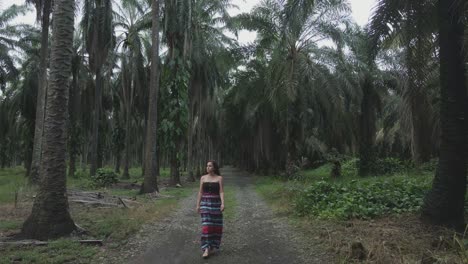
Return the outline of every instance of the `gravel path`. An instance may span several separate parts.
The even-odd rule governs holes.
[[[224,168],[222,172],[225,182],[225,187],[234,189],[235,197],[225,197],[225,199],[237,199],[234,217],[225,219],[223,237],[220,250],[206,260],[201,258],[202,252],[199,247],[200,217],[195,211],[196,193],[181,201],[180,207],[174,214],[162,221],[154,224],[144,226],[140,232],[134,237],[129,242],[121,251],[121,256],[115,256],[106,260],[109,263],[133,263],[137,264],[150,263],[165,264],[190,263],[259,263],[330,263],[325,255],[310,247],[310,239],[306,239],[302,234],[295,232],[287,223],[287,219],[275,217],[271,210],[254,190],[251,179],[248,175],[232,168]]]

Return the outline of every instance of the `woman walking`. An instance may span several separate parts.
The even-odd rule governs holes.
[[[214,249],[219,249],[221,241],[223,228],[223,220],[224,202],[223,179],[220,173],[218,164],[211,159],[207,164],[206,170],[207,174],[202,176],[200,180],[200,186],[197,199],[197,212],[201,214],[202,225],[201,246],[203,253],[202,257],[207,258]]]

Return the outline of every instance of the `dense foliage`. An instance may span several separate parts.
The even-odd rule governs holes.
[[[348,182],[338,183],[319,181],[314,183],[302,190],[297,190],[298,194],[295,200],[295,206],[297,214],[302,215],[307,215],[320,218],[331,219],[371,218],[395,213],[412,212],[416,211],[420,208],[424,196],[430,187],[430,180],[426,177],[419,177],[412,178],[398,177],[377,181],[363,181],[353,180]]]

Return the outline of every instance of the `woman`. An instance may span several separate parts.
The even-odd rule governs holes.
[[[224,202],[223,179],[220,173],[218,164],[211,159],[207,164],[206,170],[207,174],[202,176],[200,180],[200,186],[198,194],[196,211],[201,214],[202,223],[201,246],[203,253],[202,257],[207,258],[214,249],[219,249],[223,230],[223,217],[222,213],[224,210]]]

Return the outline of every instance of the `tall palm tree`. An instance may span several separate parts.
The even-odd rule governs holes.
[[[188,54],[191,64],[190,77],[188,91],[188,114],[187,137],[187,175],[189,180],[194,181],[194,174],[195,156],[193,152],[194,140],[196,133],[196,129],[200,127],[207,127],[208,124],[201,122],[195,122],[195,120],[207,120],[210,115],[216,113],[211,111],[201,112],[196,109],[205,109],[197,107],[208,104],[214,100],[214,91],[222,85],[223,79],[226,75],[221,73],[224,68],[230,68],[232,50],[236,44],[234,40],[226,36],[224,29],[233,30],[229,27],[231,19],[226,10],[231,6],[230,1],[199,0],[194,2],[191,6],[192,12],[189,28]]]
[[[434,127],[434,111],[428,89],[433,78],[432,74],[437,67],[437,48],[435,35],[437,30],[436,19],[436,0],[409,1],[380,0],[370,23],[371,38],[378,49],[385,49],[391,45],[396,45],[404,49],[406,67],[404,77],[406,84],[402,95],[407,112],[405,116],[409,116],[409,123],[411,134],[411,149],[413,160],[417,166],[429,160],[433,153],[433,138],[432,127]]]
[[[91,69],[94,73],[95,77],[94,109],[93,120],[91,152],[91,160],[90,175],[94,175],[102,158],[98,153],[99,137],[99,128],[101,117],[102,94],[103,86],[103,66],[106,62],[109,52],[115,46],[115,42],[113,26],[113,22],[112,0],[84,0],[83,19],[82,17],[81,26],[83,30],[83,38],[86,44],[86,48],[89,55],[89,64]]]
[[[27,80],[20,80],[23,78],[18,78],[20,74],[15,62],[23,63],[23,57],[18,58],[15,54],[9,51],[14,50],[19,51],[21,55],[26,54],[26,58],[34,50],[36,46],[30,45],[29,40],[34,39],[35,31],[29,26],[21,24],[11,25],[12,20],[20,14],[24,14],[28,10],[26,6],[21,6],[13,5],[8,8],[0,12],[0,104],[1,111],[0,118],[0,165],[2,168],[10,164],[18,154],[19,144],[21,140],[21,127],[30,127],[19,121],[20,111],[24,109],[21,104],[23,97],[29,99],[34,98],[34,89],[28,89],[28,93],[23,93],[24,89],[16,87],[16,83],[20,86],[32,78],[24,71],[22,72]],[[24,85],[29,88],[33,88],[32,86]],[[7,87],[7,83],[13,84]],[[28,124],[34,124],[34,122],[28,122]],[[31,137],[31,135],[26,135],[26,137]]]
[[[37,97],[38,89],[39,75],[38,75],[40,60],[40,38],[41,32],[32,27],[27,33],[18,40],[17,45],[21,52],[21,77],[15,80],[10,82],[9,90],[13,91],[10,98],[12,104],[10,109],[13,113],[19,111],[16,116],[18,125],[21,126],[20,141],[24,154],[23,158],[25,167],[28,175],[31,163],[34,134],[34,129]]]
[[[165,117],[161,126],[166,131],[165,135],[169,154],[171,181],[173,185],[180,183],[180,151],[186,130],[187,124],[186,124],[188,92],[188,84],[190,77],[190,66],[188,62],[190,35],[189,29],[191,24],[190,18],[192,14],[192,6],[190,1],[166,0],[164,5],[165,9],[164,20],[164,40],[168,47],[168,53],[166,59],[165,66],[167,74],[165,89],[162,94],[166,95],[167,107],[162,112]]]
[[[29,179],[30,183],[37,184],[39,180],[39,167],[41,160],[43,136],[43,131],[45,108],[47,80],[47,61],[49,45],[49,37],[50,15],[52,9],[53,1],[32,0],[28,0],[25,2],[34,4],[37,12],[37,20],[41,22],[42,29],[41,40],[41,49],[40,53],[41,59],[39,69],[39,80],[36,108],[36,116],[34,136],[33,152],[30,172],[29,175]]]
[[[84,86],[82,80],[85,80],[87,71],[84,61],[84,44],[80,37],[82,32],[76,31],[74,39],[72,62],[72,79],[70,87],[69,100],[69,138],[68,142],[69,156],[69,166],[68,175],[73,177],[75,175],[76,167],[76,161],[77,157],[81,152],[81,147],[84,143],[83,136],[82,107],[82,90]]]
[[[13,5],[0,13],[0,90],[5,91],[7,81],[12,80],[17,77],[19,73],[16,67],[14,62],[14,58],[10,52],[10,50],[17,47],[18,43],[17,37],[21,37],[23,33],[28,31],[28,27],[24,25],[10,25],[10,24],[14,18],[21,14],[25,14],[28,9],[24,6]]]
[[[56,0],[53,15],[53,30],[50,65],[50,84],[47,97],[46,110],[43,153],[41,168],[41,178],[37,195],[35,199],[31,214],[24,223],[22,229],[22,234],[26,237],[44,240],[61,236],[71,233],[76,228],[68,209],[68,201],[66,193],[66,143],[67,133],[66,126],[68,115],[68,94],[69,78],[71,71],[71,64],[73,43],[74,21],[74,10],[75,4],[74,0]]]
[[[148,109],[148,119],[145,144],[146,144],[144,160],[144,165],[145,169],[144,174],[144,180],[140,192],[143,193],[151,193],[158,190],[157,181],[157,177],[159,176],[157,151],[158,145],[158,137],[157,133],[158,125],[158,104],[159,82],[159,28],[160,30],[159,23],[159,0],[152,0],[152,31],[151,29],[152,42],[150,82],[150,87]]]
[[[439,162],[431,190],[425,197],[422,209],[422,219],[434,224],[448,226],[463,231],[465,226],[464,219],[464,209],[466,188],[467,156],[466,139],[467,125],[467,109],[466,72],[464,60],[465,56],[463,41],[465,30],[463,9],[464,10],[463,2],[455,0],[438,0],[439,41],[440,49],[440,69],[441,99],[440,117],[441,127],[441,136]]]
[[[122,6],[119,6],[119,13],[115,18],[116,21],[115,26],[120,27],[122,32],[120,36],[123,50],[122,58],[121,77],[121,92],[119,93],[124,107],[125,119],[125,136],[124,167],[123,178],[129,178],[129,163],[131,159],[130,152],[132,136],[130,132],[130,128],[132,116],[135,115],[134,106],[137,95],[147,98],[142,95],[147,93],[147,75],[145,67],[145,47],[144,43],[146,35],[144,33],[148,26],[148,7],[145,1],[135,1],[131,0],[122,2]]]
[[[319,82],[331,89],[321,89],[318,84],[317,80],[321,80],[330,75],[327,67],[323,67],[317,60],[320,53],[316,43],[322,39],[330,37],[337,42],[340,38],[340,33],[338,28],[349,23],[348,15],[350,8],[346,1],[263,1],[249,14],[242,14],[238,18],[241,28],[258,31],[258,37],[255,55],[265,59],[268,64],[268,69],[265,76],[268,92],[265,96],[270,99],[274,112],[278,114],[279,126],[284,130],[280,133],[283,135],[282,144],[284,148],[282,160],[286,168],[290,168],[299,156],[300,148],[305,130],[302,125],[307,115],[301,115],[301,109],[309,109],[314,106],[305,100],[307,94],[316,93],[317,98],[338,98],[338,93],[332,93],[332,89],[338,89],[330,82]],[[316,110],[328,104],[316,104]]]

